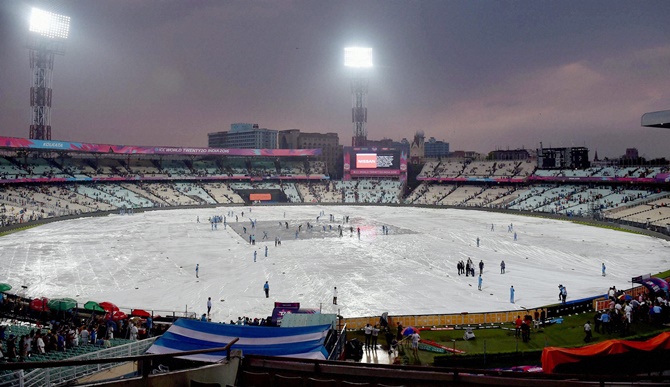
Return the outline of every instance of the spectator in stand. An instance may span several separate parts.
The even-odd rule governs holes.
[[[16,337],[14,334],[10,334],[8,339],[6,343],[7,350],[6,357],[11,361],[15,360],[18,354],[17,355],[16,342]]]
[[[131,324],[130,331],[130,340],[137,340],[137,336],[138,332],[137,325],[133,324]]]
[[[90,343],[90,334],[88,330],[84,324],[81,329],[79,334],[81,343],[85,345]]]
[[[42,338],[42,333],[41,333],[38,331],[35,335],[37,348],[37,352],[41,354],[44,354],[45,352],[45,348],[44,341]]]

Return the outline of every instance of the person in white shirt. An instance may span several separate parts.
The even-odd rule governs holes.
[[[41,336],[41,334],[38,334],[37,339],[37,344],[40,355],[45,353],[45,344]]]
[[[138,329],[136,325],[134,324],[132,324],[130,331],[130,340],[137,340],[138,334]]]
[[[372,340],[371,347],[376,350],[377,346],[378,337],[380,330],[376,324],[372,329]]]
[[[629,323],[632,323],[632,308],[630,304],[628,303],[626,303],[624,310],[625,315]]]
[[[369,348],[371,345],[372,326],[368,323],[363,329],[364,329],[365,341],[365,348]]]
[[[411,336],[412,344],[412,349],[415,356],[418,356],[418,344],[420,339],[420,335],[419,334],[416,330]]]
[[[86,327],[84,326],[80,332],[79,337],[80,335],[81,342],[85,344],[88,344],[90,339],[90,334]]]

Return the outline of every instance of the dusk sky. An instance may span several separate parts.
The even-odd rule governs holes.
[[[670,157],[670,130],[640,127],[640,118],[645,112],[670,109],[670,1],[567,0],[563,1],[494,1],[490,0],[386,1],[269,0],[221,1],[60,0],[50,1],[0,0],[0,136],[28,137],[30,120],[29,93],[31,78],[26,44],[30,6],[37,5],[72,17],[66,55],[56,57],[53,78],[52,139],[56,140],[136,145],[207,146],[208,132],[229,130],[231,123],[248,122],[272,129],[339,133],[341,144],[350,145],[352,133],[350,75],[342,63],[344,46],[372,46],[374,66],[369,74],[368,138],[411,139],[417,130],[451,144],[451,150],[487,151],[502,149],[575,146],[587,146],[601,157],[620,157],[627,147],[637,147],[644,157]]]

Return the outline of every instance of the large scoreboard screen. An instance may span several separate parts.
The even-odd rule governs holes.
[[[361,148],[345,147],[344,152],[344,175],[346,180],[352,177],[363,177],[367,176],[372,177],[376,176],[381,177],[385,176],[392,177],[406,178],[407,164],[407,156],[406,152],[399,149],[391,148]]]

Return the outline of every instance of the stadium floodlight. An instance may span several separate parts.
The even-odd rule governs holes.
[[[372,57],[372,48],[358,47],[348,47],[344,49],[344,63],[346,67],[359,68],[369,68],[373,66]]]
[[[372,54],[372,48],[366,47],[346,47],[344,50],[344,63],[345,67],[351,68],[350,72],[352,76],[351,83],[351,87],[353,100],[352,113],[353,130],[354,134],[352,138],[352,146],[357,147],[362,147],[366,146],[367,140],[367,132],[366,128],[367,116],[367,109],[365,106],[365,102],[368,90],[368,83],[367,76],[369,75],[367,69],[373,67]]]
[[[36,8],[32,8],[30,20],[29,30],[47,38],[58,39],[68,39],[70,22],[70,18],[71,17],[57,14]]]
[[[32,78],[32,84],[30,90],[31,121],[29,139],[51,140],[51,125],[50,121],[52,101],[52,80],[54,59],[54,55],[64,55],[70,26],[70,17],[37,8],[32,8],[30,17],[28,43],[29,55]]]

